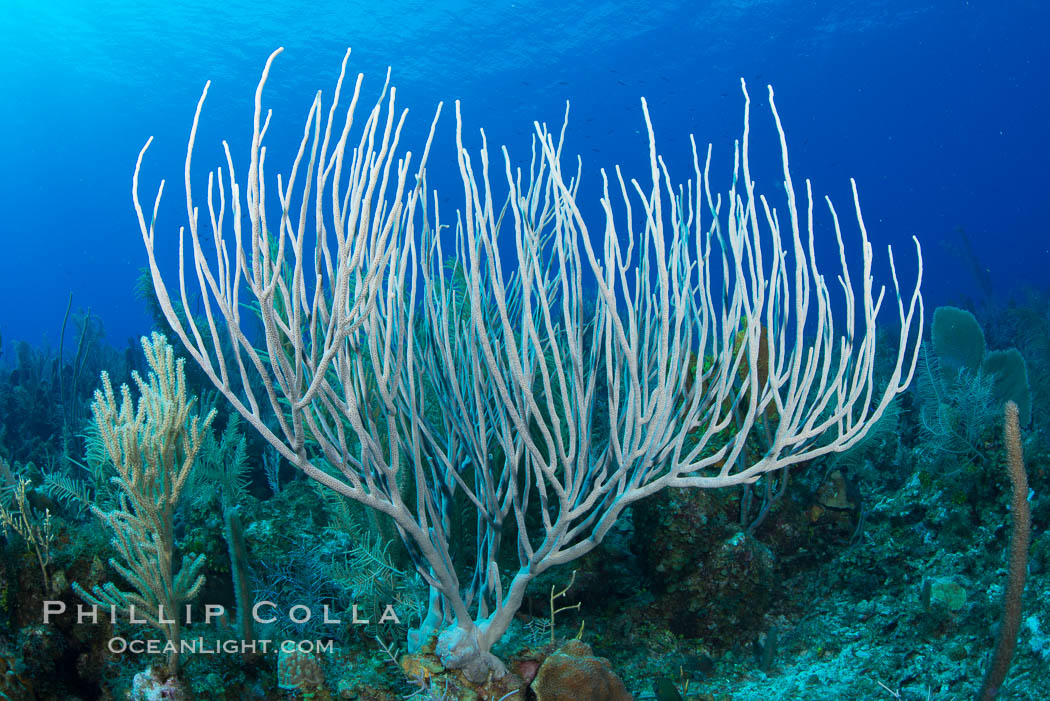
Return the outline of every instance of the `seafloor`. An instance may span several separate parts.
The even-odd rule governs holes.
[[[927,341],[913,384],[863,442],[848,452],[792,469],[789,479],[720,491],[670,490],[639,503],[594,553],[537,581],[509,634],[495,650],[521,682],[516,698],[583,699],[566,681],[560,691],[540,687],[538,670],[561,649],[608,660],[601,673],[620,678],[634,699],[778,699],[973,699],[987,668],[1001,623],[1013,524],[1003,436],[1001,381],[988,370],[959,373],[955,360],[969,351]],[[43,532],[6,525],[0,589],[0,699],[317,699],[484,698],[428,655],[404,656],[405,625],[295,625],[282,618],[259,636],[332,641],[334,651],[312,655],[319,677],[308,686],[280,685],[279,655],[190,655],[181,663],[181,690],[148,687],[142,673],[158,658],[108,651],[113,636],[150,637],[141,626],[41,622],[44,600],[84,603],[73,589],[115,580],[111,536],[88,506],[106,493],[107,466],[91,423],[90,403],[103,369],[119,384],[144,367],[140,348],[108,346],[99,318],[81,312],[66,332],[79,343],[77,354],[10,342],[0,375],[0,434],[5,512],[18,514],[47,521],[51,543],[43,567],[31,541]],[[365,613],[387,600],[410,615],[420,607],[421,588],[390,525],[322,492],[267,451],[259,438],[220,403],[202,376],[187,365],[191,393],[219,409],[210,444],[175,518],[176,550],[205,555],[205,581],[198,598],[235,605],[233,569],[243,569],[253,598],[346,612],[354,603]],[[1006,303],[965,303],[983,334],[986,353],[1015,348],[1024,359],[1031,417],[1021,428],[1033,526],[1016,651],[999,699],[1050,700],[1050,415],[1042,410],[1050,397],[1050,299],[1035,292]],[[189,626],[183,636],[237,637],[226,623]],[[233,503],[240,515],[239,546],[220,514]],[[970,312],[953,308],[943,312],[957,321]]]

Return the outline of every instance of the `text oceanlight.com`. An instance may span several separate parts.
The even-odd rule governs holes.
[[[108,647],[109,651],[114,654],[130,653],[139,654],[264,654],[277,650],[287,653],[293,652],[310,653],[325,653],[334,651],[335,645],[333,640],[286,640],[278,641],[266,639],[256,640],[233,640],[207,639],[202,637],[182,640],[177,643],[155,639],[141,640],[137,639],[129,640],[122,637],[114,637],[109,640]]]

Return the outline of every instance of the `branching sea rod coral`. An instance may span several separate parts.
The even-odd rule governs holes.
[[[120,403],[107,373],[101,373],[102,388],[96,391],[91,411],[107,455],[117,474],[111,479],[120,497],[108,510],[92,503],[91,510],[112,532],[117,557],[109,559],[111,565],[131,587],[125,592],[112,582],[93,586],[90,592],[74,581],[73,590],[90,605],[146,622],[164,633],[167,641],[168,672],[178,672],[181,632],[180,613],[184,604],[193,600],[204,584],[204,556],[186,553],[178,566],[175,551],[175,512],[203,441],[215,416],[214,409],[203,417],[194,413],[196,400],[187,396],[184,364],[161,334],[154,333],[150,339],[142,338],[142,346],[150,371],[146,378],[132,374],[140,395],[135,403],[128,385],[120,387]]]
[[[138,199],[139,156],[132,189],[158,302],[188,351],[230,402],[289,461],[319,483],[391,517],[430,592],[428,612],[409,642],[417,647],[436,634],[443,662],[476,678],[504,669],[490,651],[509,626],[530,581],[552,566],[572,561],[594,548],[628,505],[669,486],[720,487],[752,482],[767,473],[857,444],[912,378],[924,320],[919,278],[911,293],[902,294],[890,252],[899,334],[895,364],[877,386],[875,377],[876,321],[886,291],[873,289],[872,255],[854,184],[854,205],[862,248],[859,290],[854,285],[836,210],[826,202],[840,252],[837,302],[815,262],[815,204],[809,182],[800,203],[789,171],[785,136],[769,90],[772,113],[781,142],[786,208],[781,214],[756,190],[749,168],[749,98],[744,85],[745,118],[728,193],[714,193],[710,183],[711,147],[703,159],[693,144],[694,179],[678,187],[658,153],[644,100],[650,171],[644,182],[602,172],[605,236],[593,236],[577,202],[582,166],[564,171],[564,126],[556,133],[537,123],[530,168],[517,170],[505,148],[501,166],[491,163],[483,131],[479,151],[466,148],[458,103],[455,134],[465,204],[454,220],[454,245],[443,239],[437,197],[427,190],[425,167],[437,119],[414,171],[411,153],[396,154],[405,113],[394,113],[394,89],[387,84],[361,124],[354,119],[362,80],[358,78],[340,130],[338,110],[346,58],[326,120],[319,92],[310,110],[299,149],[286,177],[276,177],[279,216],[271,216],[264,171],[269,113],[262,110],[262,92],[276,51],[268,60],[256,92],[253,133],[245,191],[235,178],[232,156],[208,178],[206,237],[193,201],[190,162],[204,94],[195,115],[185,162],[189,242],[181,235],[179,291],[187,309],[186,264],[191,264],[202,294],[202,319],[177,315],[161,271],[154,229],[160,191],[149,221]],[[743,448],[761,420],[769,430],[768,449],[759,457]],[[246,293],[257,306],[263,338],[254,338],[241,314]],[[452,538],[452,524],[467,507],[473,511],[473,539]],[[514,266],[500,255],[513,244]],[[277,416],[275,431],[265,421],[269,410]]]

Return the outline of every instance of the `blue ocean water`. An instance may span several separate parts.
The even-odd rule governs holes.
[[[927,305],[985,295],[971,263],[990,274],[992,294],[1006,298],[1028,285],[1044,285],[1048,253],[1043,203],[1050,188],[1048,129],[1050,46],[1045,40],[1050,8],[1041,2],[965,2],[961,0],[636,2],[529,1],[476,3],[458,1],[265,3],[62,1],[5,0],[0,28],[0,129],[3,151],[0,179],[0,327],[5,345],[17,339],[56,342],[68,298],[102,318],[114,343],[148,330],[148,319],[130,290],[145,258],[129,195],[135,155],[149,136],[156,137],[143,172],[145,198],[162,176],[169,181],[159,232],[172,244],[186,213],[181,197],[182,162],[191,116],[205,80],[212,80],[195,158],[202,168],[222,164],[220,138],[246,156],[255,83],[268,53],[282,45],[265,97],[275,116],[269,140],[272,163],[287,163],[315,89],[330,93],[345,47],[353,47],[349,71],[366,74],[365,95],[377,92],[390,65],[400,104],[411,109],[405,143],[420,144],[436,102],[447,104],[434,156],[433,185],[456,199],[451,101],[461,99],[467,124],[526,158],[533,120],[560,122],[566,99],[572,103],[567,150],[584,158],[584,191],[597,199],[599,170],[619,163],[633,175],[646,175],[646,144],[639,97],[649,102],[660,149],[681,178],[690,176],[687,134],[714,145],[720,175],[727,179],[733,141],[743,126],[739,78],[747,79],[755,104],[755,152],[768,188],[776,184],[776,138],[765,106],[765,84],[773,84],[790,143],[793,169],[849,211],[849,177],[856,178],[875,251],[894,244],[905,280],[910,277],[912,234],[925,244]]]

